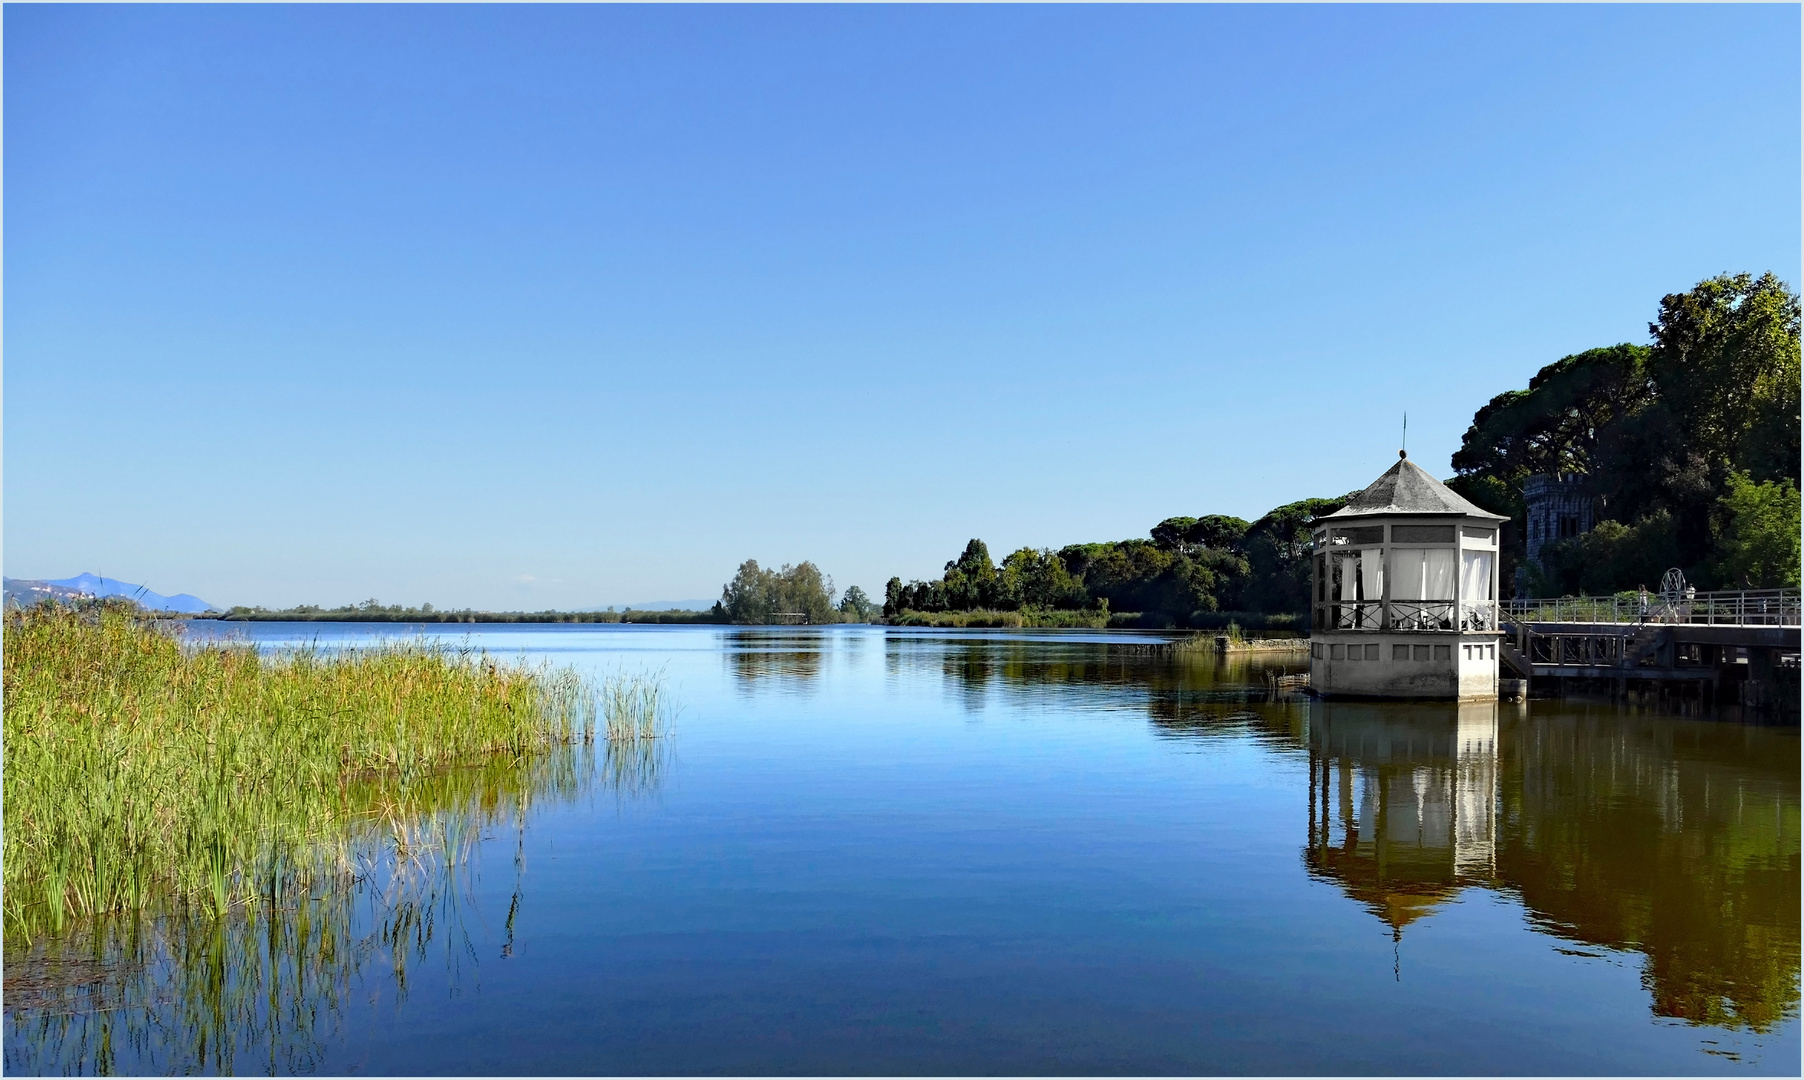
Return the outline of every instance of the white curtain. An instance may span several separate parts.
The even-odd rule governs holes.
[[[1491,600],[1491,576],[1492,554],[1488,552],[1465,552],[1463,559],[1461,586],[1462,600],[1469,602]]]
[[[1362,587],[1364,599],[1368,601],[1380,601],[1383,596],[1383,566],[1380,555],[1380,549],[1367,549],[1362,552],[1361,569]]]
[[[1340,601],[1350,603],[1357,601],[1359,565],[1359,551],[1336,552],[1336,560],[1340,573]]]
[[[1454,593],[1455,551],[1450,548],[1437,549],[1425,549],[1422,553],[1424,557],[1423,579],[1424,599],[1433,600],[1453,600]]]
[[[1390,572],[1393,598],[1400,600],[1452,600],[1454,591],[1455,553],[1451,548],[1399,549],[1390,552]]]
[[[1423,551],[1415,549],[1394,550],[1389,553],[1389,569],[1393,599],[1404,600],[1422,600],[1423,570]]]

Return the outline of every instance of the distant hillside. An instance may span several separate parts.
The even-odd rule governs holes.
[[[714,599],[701,598],[703,599],[669,600],[652,601],[623,605],[623,610],[629,609],[635,611],[709,611],[715,603]]]
[[[195,614],[218,610],[215,606],[190,594],[167,596],[153,592],[143,586],[109,579],[85,572],[72,578],[48,580],[4,578],[4,591],[8,601],[24,605],[36,603],[46,599],[73,600],[88,597],[100,598],[118,596],[132,600],[148,610]]]

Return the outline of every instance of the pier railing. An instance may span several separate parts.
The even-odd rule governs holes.
[[[1768,589],[1764,590],[1724,590],[1676,595],[1630,592],[1598,597],[1571,597],[1509,600],[1504,603],[1504,619],[1517,622],[1609,623],[1631,624],[1646,623],[1703,625],[1800,626],[1800,591],[1796,589]]]

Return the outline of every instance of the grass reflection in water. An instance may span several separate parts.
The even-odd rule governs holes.
[[[594,691],[569,674],[493,664],[486,657],[404,646],[336,656],[311,652],[271,662],[250,651],[189,651],[115,611],[15,615],[7,637],[7,875],[5,1068],[11,1072],[314,1071],[347,1003],[368,985],[406,997],[411,967],[439,955],[456,986],[481,976],[464,919],[478,842],[512,830],[520,853],[529,812],[539,803],[571,802],[601,783],[628,794],[650,791],[665,771],[670,708],[657,678],[618,676]],[[361,717],[398,720],[412,736],[383,743],[372,723],[369,747],[335,749]],[[309,738],[329,727],[332,774],[322,784]],[[181,793],[180,778],[218,774],[218,790]],[[517,853],[509,931],[520,906],[523,861]],[[599,753],[588,737],[599,717],[604,737]]]
[[[478,959],[463,924],[462,900],[476,843],[483,835],[522,829],[535,802],[573,800],[587,789],[595,773],[595,755],[574,745],[533,759],[456,769],[417,782],[414,794],[422,813],[401,831],[357,827],[325,853],[305,892],[273,888],[222,915],[188,905],[137,919],[127,914],[78,926],[63,936],[41,939],[7,956],[6,1068],[9,1072],[214,1071],[312,1071],[340,1012],[378,968],[401,999],[407,994],[409,966],[439,956],[456,980],[480,978]]]

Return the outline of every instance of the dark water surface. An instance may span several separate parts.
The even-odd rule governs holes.
[[[1283,668],[1160,651],[1157,637],[1045,632],[487,625],[466,635],[472,645],[596,672],[660,670],[682,708],[664,755],[649,772],[604,762],[578,790],[527,800],[522,825],[497,814],[457,887],[347,905],[330,930],[244,925],[90,1009],[26,1009],[8,989],[7,1070],[395,1073],[1133,1073],[1799,1073],[1799,730],[1680,718],[1593,701],[1486,705],[1341,705],[1277,696],[1266,679]],[[290,956],[274,990],[247,976],[187,977],[229,952]],[[395,628],[265,623],[247,628],[261,642],[360,640]],[[432,631],[459,642],[470,627]]]

